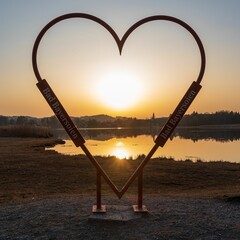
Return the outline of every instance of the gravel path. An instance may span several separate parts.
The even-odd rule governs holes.
[[[76,196],[62,198],[35,200],[27,203],[4,205],[0,206],[0,240],[17,239],[88,239],[96,240],[106,239],[136,240],[173,239],[236,240],[240,239],[240,207],[239,200],[231,202],[218,199],[200,199],[188,198],[166,197],[146,197],[144,203],[148,207],[149,213],[146,217],[129,222],[103,222],[93,223],[88,221],[88,218],[91,213],[91,207],[94,202],[94,197],[87,197]],[[135,204],[135,199],[129,199],[125,198],[120,200],[106,196],[103,200],[104,204],[130,205]]]

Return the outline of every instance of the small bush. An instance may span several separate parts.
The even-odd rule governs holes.
[[[136,159],[137,160],[141,160],[145,159],[146,155],[144,154],[139,154]]]

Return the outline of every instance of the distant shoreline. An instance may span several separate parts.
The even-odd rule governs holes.
[[[114,117],[104,114],[100,114],[91,116],[71,117],[76,127],[81,128],[97,128],[101,127],[105,128],[112,127],[147,127],[151,128],[158,127],[163,127],[169,118],[164,116],[158,117],[153,113],[149,118],[141,119],[134,117],[124,117],[120,116]],[[214,126],[229,125],[240,124],[240,113],[231,111],[220,111],[213,113],[204,113],[192,112],[194,113],[184,115],[181,121],[178,126],[187,126],[191,127],[196,126]],[[0,126],[11,125],[29,125],[42,126],[56,128],[62,127],[59,122],[55,116],[38,118],[34,117],[24,116],[0,116]]]

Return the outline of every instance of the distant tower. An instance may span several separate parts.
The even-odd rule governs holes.
[[[153,113],[152,118],[153,121],[155,118],[155,113]]]

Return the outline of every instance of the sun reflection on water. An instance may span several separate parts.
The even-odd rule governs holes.
[[[194,142],[189,139],[182,139],[177,137],[172,140],[169,140],[163,148],[159,148],[156,152],[153,157],[157,157],[161,156],[168,157],[173,157],[178,160],[182,160],[192,158],[194,157],[193,161],[197,158],[206,161],[212,161],[221,160],[233,162],[239,162],[239,141],[234,141],[225,143],[214,141],[199,140]],[[141,135],[136,137],[114,138],[102,141],[100,140],[87,140],[86,145],[91,153],[95,156],[115,156],[119,159],[135,159],[141,154],[147,155],[151,149],[154,143],[152,137],[144,135]],[[54,150],[60,153],[68,155],[84,154],[81,148],[76,148],[71,140],[66,140],[66,144],[61,145],[57,145],[49,150]]]
[[[119,159],[121,160],[124,159],[128,159],[130,157],[130,153],[129,152],[126,148],[124,143],[121,141],[120,141],[116,143],[114,148],[112,152],[111,151],[111,155],[115,156]]]

